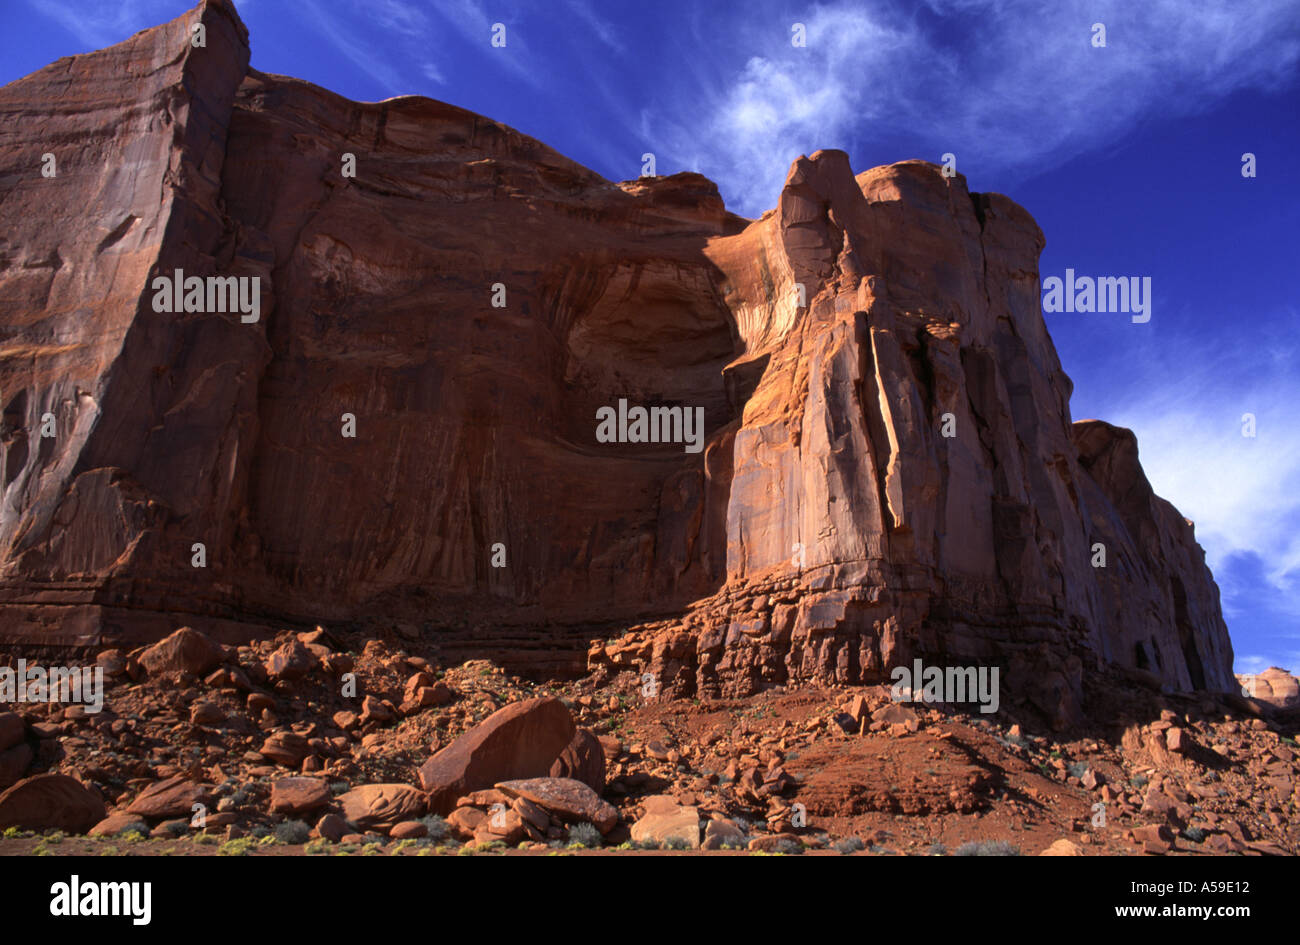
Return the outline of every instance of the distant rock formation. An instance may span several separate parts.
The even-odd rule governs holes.
[[[1146,671],[1173,688],[1236,689],[1217,591],[1189,523],[1149,489],[1130,431],[1069,417],[1070,389],[1041,315],[1037,262],[1044,236],[1023,208],[914,160],[853,174],[845,153],[823,150],[795,161],[775,209],[753,222],[728,213],[712,182],[692,173],[613,184],[513,129],[449,105],[411,96],[368,105],[250,67],[246,31],[229,0],[210,0],[183,17],[100,52],[64,59],[1,89],[0,297],[3,501],[0,517],[0,639],[13,646],[70,646],[158,640],[184,623],[228,641],[299,621],[440,636],[448,651],[479,652],[534,672],[581,671],[588,639],[627,636],[591,650],[591,666],[644,668],[673,693],[746,693],[772,682],[889,680],[890,668],[911,659],[1002,666],[1009,690],[1060,721],[1078,717],[1084,676],[1110,663]],[[705,447],[597,438],[597,411],[627,405],[704,411]],[[155,277],[257,277],[261,315],[155,310]],[[206,46],[191,45],[192,24],[206,26]]]
[[[1240,685],[1244,694],[1279,709],[1300,708],[1300,680],[1285,670],[1277,667],[1271,667],[1257,674],[1238,674],[1236,678]]]

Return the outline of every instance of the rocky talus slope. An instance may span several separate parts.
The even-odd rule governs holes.
[[[1091,728],[1062,735],[1006,709],[990,716],[952,706],[896,702],[885,686],[778,686],[746,698],[676,699],[648,695],[637,673],[539,685],[482,659],[444,666],[428,646],[312,630],[233,648],[186,627],[148,648],[101,651],[93,662],[107,680],[103,712],[79,706],[24,705],[0,714],[0,853],[382,854],[694,850],[881,855],[1300,854],[1300,712],[1231,694],[1163,693],[1153,676],[1144,687],[1109,678],[1093,697]]]
[[[410,96],[367,105],[250,68],[247,32],[230,2],[209,0],[187,15],[103,51],[61,60],[0,90],[0,393],[3,399],[3,501],[0,510],[0,642],[29,653],[151,643],[185,624],[232,644],[290,627],[403,633],[435,640],[448,660],[487,656],[536,678],[635,669],[678,696],[742,697],[774,684],[871,684],[912,660],[1001,666],[1007,694],[1060,726],[1081,722],[1086,680],[1112,666],[1151,675],[1174,690],[1235,690],[1218,593],[1189,523],[1149,488],[1131,432],[1069,417],[1070,389],[1040,312],[1037,259],[1045,238],[1022,207],[915,160],[854,174],[844,153],[824,150],[795,161],[774,209],[753,222],[727,212],[712,182],[691,173],[614,184],[511,129],[449,105]],[[600,441],[596,411],[620,402],[703,412],[702,446]],[[174,274],[259,279],[260,315],[156,311],[153,279]],[[206,46],[191,45],[195,23],[206,27]]]

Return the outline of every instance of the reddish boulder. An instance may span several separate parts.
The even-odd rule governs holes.
[[[97,823],[88,831],[88,835],[93,837],[106,836],[115,836],[123,831],[127,827],[141,823],[141,817],[125,812],[118,812],[109,815]]]
[[[398,840],[423,838],[427,833],[427,827],[423,822],[416,820],[408,820],[396,824],[389,832],[390,838]]]
[[[224,660],[224,650],[204,634],[187,627],[183,627],[139,654],[138,661],[151,676],[172,673],[185,673],[197,676],[205,675]]]
[[[495,786],[510,797],[520,797],[543,809],[561,821],[593,823],[603,834],[608,832],[618,823],[618,810],[603,800],[586,784],[569,778],[544,777],[503,782]]]
[[[582,782],[587,785],[598,795],[603,794],[605,789],[606,763],[605,752],[600,741],[589,729],[578,728],[568,745],[552,765],[549,774],[552,778],[571,778]]]
[[[318,663],[316,656],[301,642],[295,640],[278,648],[269,655],[263,664],[267,675],[271,680],[297,680],[307,675]]]
[[[318,836],[331,842],[338,842],[347,834],[349,829],[346,821],[337,814],[330,813],[323,816],[317,823],[315,829]]]
[[[262,756],[277,763],[294,768],[298,767],[311,751],[307,738],[292,732],[283,731],[275,733],[268,737],[259,751]]]
[[[413,786],[402,784],[370,784],[354,788],[339,797],[345,819],[361,830],[372,828],[389,828],[424,813],[425,807],[425,796]]]
[[[93,791],[69,776],[58,774],[42,774],[24,779],[0,793],[0,830],[15,827],[38,830],[60,829],[67,833],[84,833],[105,818],[106,812],[102,799]]]
[[[327,782],[319,778],[305,777],[291,777],[279,779],[272,784],[270,806],[271,812],[286,814],[299,814],[314,811],[329,803],[331,795]]]
[[[147,786],[126,809],[128,813],[151,819],[192,816],[194,804],[210,805],[212,796],[211,786],[193,782],[182,775],[177,775]]]
[[[489,788],[502,781],[545,776],[573,738],[575,727],[569,711],[558,699],[547,697],[519,702],[503,707],[425,762],[419,772],[421,785],[429,794],[429,810],[444,815],[454,809],[457,799],[474,791]]]

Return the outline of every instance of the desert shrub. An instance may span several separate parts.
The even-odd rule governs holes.
[[[1202,828],[1193,826],[1184,830],[1183,835],[1192,842],[1196,843],[1200,843],[1205,839],[1206,833]]]
[[[932,856],[943,856],[948,854],[948,849],[942,842],[936,841],[927,849],[927,855]]]
[[[426,837],[430,842],[435,843],[444,840],[449,836],[450,828],[445,819],[441,815],[431,814],[420,818],[420,822],[426,826]]]
[[[1069,775],[1075,778],[1081,779],[1087,771],[1089,767],[1087,763],[1082,761],[1076,761],[1069,764],[1067,768]]]
[[[603,841],[600,831],[593,824],[584,822],[575,824],[568,829],[567,835],[570,846],[576,844],[586,848],[596,849],[602,847]]]
[[[859,837],[847,837],[835,842],[833,848],[842,855],[848,855],[866,848],[864,843]]]
[[[310,827],[304,822],[297,820],[289,820],[276,825],[274,832],[275,839],[282,843],[289,845],[298,845],[307,843],[310,838]]]
[[[788,838],[783,838],[777,843],[772,852],[787,855],[800,855],[804,853],[805,849],[801,842]]]
[[[1019,848],[1005,841],[985,841],[983,842],[969,842],[962,845],[957,849],[954,855],[959,856],[1020,856]]]
[[[687,839],[682,837],[669,837],[660,844],[660,849],[669,850],[683,850],[690,849],[691,845]]]

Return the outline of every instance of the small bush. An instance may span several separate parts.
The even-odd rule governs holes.
[[[1071,762],[1066,768],[1070,776],[1078,779],[1082,779],[1084,775],[1088,770],[1088,764],[1082,761]]]
[[[833,848],[842,855],[848,855],[864,849],[866,845],[859,837],[848,837],[835,842]]]
[[[271,828],[263,824],[256,824],[250,828],[249,833],[252,838],[259,841],[264,838],[272,835]]]
[[[1135,790],[1140,790],[1146,786],[1149,779],[1144,775],[1135,775],[1130,781],[1130,783]]]
[[[803,844],[796,840],[788,838],[783,838],[777,843],[772,852],[784,855],[802,855],[805,851]]]
[[[593,824],[584,822],[576,824],[570,827],[567,833],[567,837],[570,845],[579,845],[585,848],[598,849],[603,845],[603,840],[600,832]]]
[[[303,851],[308,855],[321,855],[329,852],[330,842],[323,838],[318,838],[307,843]]]
[[[669,837],[660,844],[660,849],[669,850],[683,850],[690,849],[691,845],[687,839],[683,837]]]
[[[246,837],[223,842],[218,850],[218,855],[223,856],[247,856],[257,844],[251,837]]]
[[[424,824],[427,832],[426,836],[431,842],[436,843],[447,838],[450,833],[450,828],[445,819],[441,815],[431,814],[420,818],[420,822]]]
[[[304,822],[297,820],[289,820],[275,826],[274,835],[279,842],[289,845],[295,845],[306,844],[310,838],[310,827]]]
[[[1206,833],[1202,828],[1193,826],[1186,829],[1183,833],[1184,837],[1190,841],[1196,843],[1201,843],[1205,839]]]
[[[986,841],[984,842],[971,842],[961,845],[956,851],[954,855],[959,856],[1020,856],[1019,848],[1005,841]]]
[[[188,833],[189,829],[189,825],[187,821],[181,820],[175,820],[162,825],[169,836],[174,839],[179,839]]]
[[[948,849],[944,843],[936,841],[927,849],[927,855],[932,856],[944,856],[948,854]]]

